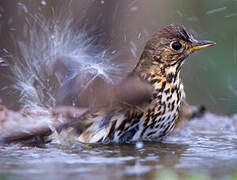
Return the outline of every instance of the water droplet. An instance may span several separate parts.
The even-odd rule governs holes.
[[[130,41],[131,48],[130,49],[131,54],[135,57],[137,57],[136,53],[137,51],[137,49],[135,43],[132,41]]]
[[[8,88],[8,86],[5,86],[1,88],[1,91],[7,90]],[[2,102],[1,98],[0,100],[0,104]]]
[[[198,22],[199,20],[199,18],[195,16],[190,16],[192,17],[188,17],[187,19],[192,22]]]
[[[141,38],[142,33],[140,31],[138,35],[138,40],[142,39]]]
[[[183,17],[183,13],[182,12],[178,10],[178,11],[175,12],[181,17]]]
[[[9,66],[8,65],[4,59],[0,57],[0,66],[3,67]]]
[[[75,101],[73,101],[72,104],[73,107],[77,106],[76,105]]]
[[[143,142],[137,142],[136,145],[136,149],[140,149],[144,147],[144,146]]]
[[[103,4],[106,2],[103,0],[100,1],[102,5]]]
[[[41,1],[41,5],[45,5],[43,6],[47,5],[46,1],[44,0],[43,0]]]
[[[1,50],[5,53],[8,53],[8,50],[5,48],[4,48]]]
[[[137,11],[138,8],[137,7],[133,7],[129,9],[131,10],[130,11],[134,12]]]
[[[114,50],[111,52],[112,55],[116,53],[118,51]]]
[[[55,35],[51,35],[52,36],[50,37],[53,41],[55,39]]]
[[[22,8],[25,13],[28,13],[28,10],[26,5],[22,3],[18,2],[20,3],[17,3],[18,6]]]
[[[229,18],[235,16],[237,16],[237,13],[232,13],[227,15],[224,17]]]
[[[9,31],[16,31],[16,28],[9,28]]]
[[[224,11],[228,8],[226,7],[220,7],[222,8],[218,8],[211,10],[207,11],[206,14],[209,15],[220,12]]]

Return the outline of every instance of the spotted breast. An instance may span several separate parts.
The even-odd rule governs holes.
[[[180,77],[180,71],[183,64],[190,54],[200,49],[214,45],[215,43],[211,41],[198,41],[181,25],[173,25],[171,24],[157,31],[147,43],[138,63],[129,76],[133,76],[147,83],[152,87],[152,92],[148,101],[140,102],[139,105],[131,105],[124,103],[121,104],[112,108],[102,108],[95,112],[88,114],[83,120],[86,125],[80,133],[78,140],[84,143],[95,143],[99,142],[106,143],[115,142],[119,143],[135,141],[159,141],[171,132],[175,125],[178,118],[182,103],[185,98],[185,92]]]

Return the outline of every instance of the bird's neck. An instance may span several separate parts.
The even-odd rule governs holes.
[[[180,76],[180,68],[182,64],[177,62],[171,66],[166,65],[165,63],[161,63],[157,61],[157,63],[155,63],[154,59],[148,59],[151,58],[155,58],[157,57],[153,57],[146,54],[145,55],[143,54],[138,64],[134,70],[135,73],[141,78],[147,81],[152,85],[154,89],[154,93],[158,93],[157,92],[161,93],[169,88],[170,90],[174,87],[178,87],[181,83]]]

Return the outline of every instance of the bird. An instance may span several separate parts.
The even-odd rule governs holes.
[[[68,128],[73,129],[76,140],[84,144],[99,143],[105,144],[112,143],[124,143],[142,141],[152,141],[160,142],[185,120],[190,119],[204,109],[197,109],[193,110],[186,101],[184,87],[180,75],[182,67],[189,55],[199,50],[215,45],[216,43],[212,41],[202,40],[198,41],[189,33],[183,25],[171,24],[158,30],[146,44],[139,60],[134,69],[123,79],[118,84],[114,85],[109,84],[103,85],[101,79],[97,82],[100,86],[96,89],[89,86],[85,93],[74,90],[80,87],[81,79],[80,74],[60,88],[58,90],[56,96],[61,98],[58,102],[65,102],[65,92],[72,90],[74,91],[68,95],[74,99],[77,93],[84,97],[78,99],[77,107],[63,106],[54,107],[50,110],[50,119],[59,117],[63,117],[64,121],[56,121],[54,129],[59,133],[63,130]],[[33,126],[28,126],[27,131],[23,128],[14,128],[14,131],[3,128],[2,134],[0,130],[0,142],[21,142],[22,140],[43,139],[53,133],[52,127],[46,124],[37,127]],[[18,116],[23,119],[29,117],[31,121],[39,116],[43,116],[42,113],[35,112],[29,109],[21,112]],[[58,74],[62,68],[66,73],[67,67],[60,60],[54,62],[52,72]],[[8,115],[4,121],[16,121],[15,116]]]
[[[183,25],[170,24],[158,30],[145,45],[144,50],[136,66],[121,83],[113,88],[114,96],[118,103],[114,103],[110,108],[102,107],[92,111],[81,118],[81,123],[78,132],[78,141],[84,143],[121,143],[141,141],[160,141],[170,134],[185,112],[183,111],[187,105],[186,104],[184,87],[180,76],[180,72],[184,63],[190,54],[199,50],[215,45],[216,43],[212,41],[202,40],[198,41],[189,33]]]

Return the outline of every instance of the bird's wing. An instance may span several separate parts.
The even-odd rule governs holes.
[[[127,104],[133,106],[141,106],[150,101],[152,97],[153,88],[149,83],[142,79],[140,77],[133,73],[131,73],[116,86],[115,87],[115,91],[114,97],[117,102],[123,104]]]
[[[100,76],[94,76],[91,72],[80,71],[72,78],[63,80],[62,86],[57,90],[56,95],[56,99],[57,105],[74,105],[78,107],[88,107],[91,109],[110,108],[116,106],[122,105],[137,106],[143,104],[151,99],[152,95],[152,86],[142,79],[135,74],[131,73],[119,82],[115,83],[108,82]],[[69,71],[67,66],[60,61],[56,61],[54,68],[55,70],[55,74],[60,77],[64,77]]]

